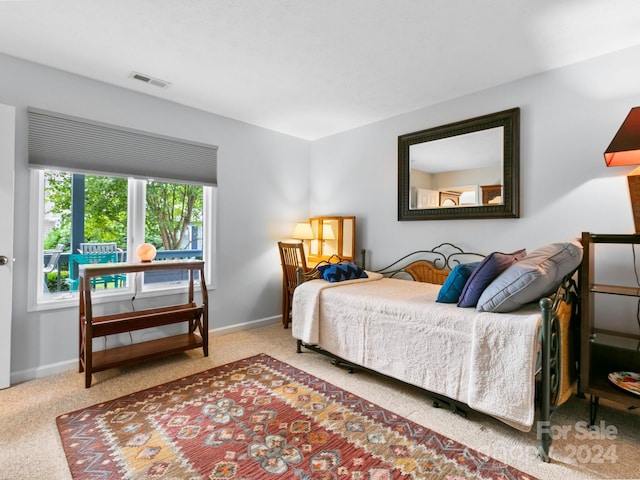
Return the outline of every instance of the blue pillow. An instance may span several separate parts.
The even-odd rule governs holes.
[[[509,312],[515,310],[528,303],[535,301],[556,291],[564,276],[570,273],[580,265],[583,253],[582,243],[575,240],[570,242],[550,244],[532,252],[499,275],[484,291],[477,303],[478,311],[501,312]]]
[[[515,252],[507,254],[499,252],[493,252],[482,260],[476,269],[472,272],[465,285],[458,301],[458,307],[475,307],[481,295],[485,289],[497,276],[519,260],[525,257],[526,253],[526,249],[522,249]]]
[[[459,264],[454,267],[447,277],[438,294],[436,302],[445,303],[457,303],[464,287],[470,275],[480,262],[472,262],[474,263]]]
[[[361,268],[354,264],[350,263],[337,263],[333,264],[330,264],[318,266],[318,270],[322,276],[323,279],[333,283],[348,280],[362,278],[368,278],[367,274]]]

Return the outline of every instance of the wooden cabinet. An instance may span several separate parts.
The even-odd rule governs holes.
[[[630,269],[626,273],[633,277],[634,261],[631,246],[640,245],[640,234],[627,235],[607,234],[595,234],[583,231],[582,240],[584,255],[580,276],[581,312],[580,392],[589,395],[591,400],[590,421],[594,424],[600,397],[631,407],[640,407],[640,397],[615,386],[608,378],[609,373],[620,371],[640,372],[640,335],[628,332],[634,328],[637,318],[624,319],[624,323],[630,327],[624,331],[611,326],[615,323],[620,324],[614,317],[604,314],[596,315],[598,301],[603,301],[603,296],[633,297],[632,301],[640,301],[640,285],[600,283],[595,267],[599,244],[614,244],[628,248],[629,261],[624,263],[624,268]],[[620,276],[626,272],[618,271]]]
[[[461,192],[451,191],[441,191],[440,194],[440,201],[439,206],[447,207],[448,206],[458,206],[460,202],[460,198]]]
[[[440,191],[423,188],[415,188],[415,200],[412,205],[411,208],[423,209],[439,207],[440,203]]]
[[[491,202],[496,200],[499,197],[500,202],[497,203],[502,203],[502,185],[498,184],[499,185],[484,185],[480,186],[482,194],[482,204],[487,205],[491,204]]]
[[[318,217],[310,218],[309,220],[314,237],[311,241],[309,252],[308,261],[309,265],[314,265],[320,261],[329,259],[333,255],[337,255],[345,260],[355,261],[355,248],[356,220],[355,216],[329,216],[327,217]]]
[[[208,298],[204,272],[204,262],[200,260],[188,261],[161,261],[135,264],[119,263],[79,265],[79,372],[85,372],[85,388],[91,387],[92,373],[128,364],[139,362],[196,348],[203,348],[204,357],[208,356]],[[121,275],[136,272],[156,272],[170,270],[185,270],[189,272],[188,298],[186,303],[177,305],[106,315],[94,316],[92,300],[92,278]],[[187,324],[187,333],[167,337],[93,352],[93,339],[95,338],[183,322]],[[195,302],[194,281],[198,274],[201,287],[201,303]]]

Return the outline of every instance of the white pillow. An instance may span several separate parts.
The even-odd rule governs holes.
[[[522,259],[509,267],[490,283],[480,296],[477,305],[477,310],[489,312],[509,312],[517,309],[526,304],[551,294],[556,291],[564,276],[571,272],[579,266],[582,259],[582,244],[576,241],[561,243],[554,243],[533,251]]]

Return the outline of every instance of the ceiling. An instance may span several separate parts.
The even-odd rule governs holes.
[[[357,0],[60,0],[52,1],[0,1],[0,52],[136,91],[306,139],[316,139],[541,72],[640,44],[640,2],[634,0]],[[129,78],[133,71],[171,83],[164,88]]]

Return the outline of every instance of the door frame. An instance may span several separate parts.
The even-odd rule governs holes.
[[[8,263],[0,266],[0,389],[10,387],[11,359],[12,296],[14,259],[13,254],[14,208],[15,149],[16,107],[8,105],[0,104],[0,168],[2,168],[2,175],[0,175],[0,219],[5,227],[3,229],[6,233],[8,225],[9,235],[0,235],[0,255],[8,258]]]

